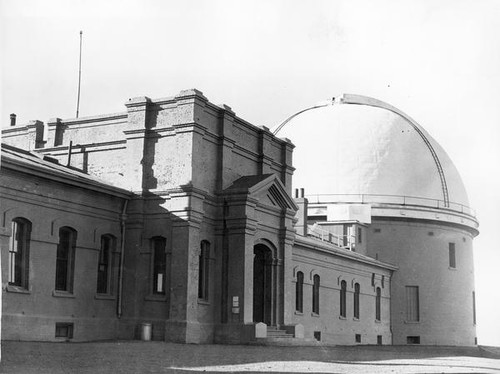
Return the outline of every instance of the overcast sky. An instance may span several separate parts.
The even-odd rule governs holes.
[[[355,93],[374,97],[396,106],[420,123],[445,149],[460,171],[481,225],[481,233],[475,241],[476,283],[479,343],[500,345],[500,284],[499,275],[500,253],[495,232],[500,231],[500,125],[500,2],[475,0],[425,1],[292,1],[159,1],[106,1],[0,0],[1,60],[1,124],[7,127],[10,113],[17,113],[20,124],[35,119],[45,121],[52,117],[70,118],[75,116],[77,95],[79,31],[83,30],[83,57],[80,116],[125,111],[123,104],[128,98],[145,95],[154,98],[176,95],[181,89],[198,88],[213,102],[227,104],[241,117],[257,125],[272,127],[299,110],[342,93]]]

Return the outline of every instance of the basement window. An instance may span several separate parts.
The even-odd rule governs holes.
[[[420,336],[407,336],[407,344],[420,344]]]
[[[314,331],[314,337],[317,341],[321,341],[321,331]]]
[[[74,324],[72,323],[56,323],[55,330],[55,337],[58,338],[65,338],[69,339],[73,338],[73,332]]]
[[[355,342],[357,343],[361,343],[361,334],[355,334]]]
[[[382,345],[382,340],[383,342],[382,338],[382,335],[377,335],[377,345]]]

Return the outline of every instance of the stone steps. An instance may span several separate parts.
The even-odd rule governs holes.
[[[270,338],[285,338],[289,339],[290,338],[294,338],[294,335],[286,332],[286,330],[281,330],[276,328],[272,328],[272,327],[267,329],[267,337]]]
[[[314,339],[304,338],[304,329],[301,324],[293,325],[280,328],[276,326],[269,326],[264,323],[257,323],[255,326],[255,338],[247,343],[253,345],[282,346],[316,346],[318,342]]]
[[[317,345],[317,341],[313,339],[295,338],[293,334],[289,333],[285,330],[279,329],[274,326],[267,326],[267,338],[257,338],[248,344],[255,345],[278,346],[313,346]]]

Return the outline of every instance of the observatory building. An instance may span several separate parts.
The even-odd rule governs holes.
[[[393,344],[420,342],[424,344],[471,344],[475,338],[475,302],[472,240],[478,233],[478,223],[471,209],[463,183],[453,163],[443,149],[423,128],[407,115],[389,104],[370,98],[357,95],[344,95],[330,104],[293,119],[278,131],[276,135],[290,138],[296,147],[294,151],[294,185],[304,188],[308,193],[308,221],[318,230],[345,235],[357,244],[356,252],[398,266],[391,279],[391,324]]]
[[[214,105],[198,90],[185,90],[175,96],[152,100],[144,96],[128,100],[122,113],[70,119],[51,118],[46,124],[37,120],[19,125],[11,115],[11,125],[2,131],[0,190],[0,232],[2,275],[2,340],[76,341],[139,338],[191,343],[314,344],[387,344],[476,345],[472,240],[478,233],[478,222],[470,208],[462,181],[450,158],[422,127],[401,111],[378,100],[348,94],[292,118],[274,131],[253,125],[238,117],[227,105]]]

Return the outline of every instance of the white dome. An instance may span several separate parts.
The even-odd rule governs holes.
[[[445,203],[468,205],[468,198],[462,181],[453,163],[446,153],[432,137],[412,119],[397,109],[378,100],[356,95],[344,95],[341,103],[311,110],[294,118],[277,132],[277,136],[289,138],[295,146],[293,157],[295,170],[293,178],[294,188],[305,188],[306,195],[319,194],[392,195],[437,200]]]

